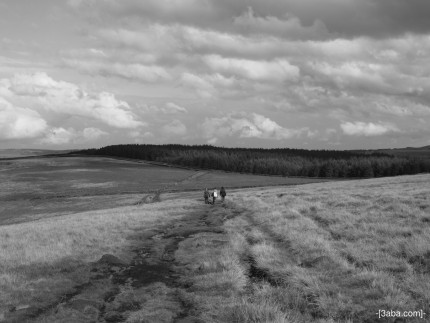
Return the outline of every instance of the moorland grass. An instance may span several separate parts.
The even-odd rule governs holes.
[[[428,222],[430,207],[430,175],[400,177],[305,185],[294,187],[257,189],[237,191],[231,194],[223,207],[213,209],[211,216],[225,215],[223,239],[227,242],[220,246],[214,242],[220,239],[220,235],[201,233],[182,242],[175,258],[187,268],[182,277],[183,284],[189,287],[182,297],[189,301],[197,315],[206,322],[293,322],[297,323],[378,322],[377,310],[421,311],[429,313],[430,289],[430,235]],[[423,322],[421,318],[408,318],[408,322]]]
[[[135,241],[136,234],[142,230],[156,228],[196,210],[207,212],[206,221],[225,220],[221,225],[223,231],[194,233],[181,241],[174,255],[180,286],[173,290],[157,282],[140,290],[123,290],[118,300],[150,297],[138,311],[129,313],[127,322],[170,322],[186,307],[190,316],[198,317],[206,322],[264,322],[293,323],[377,322],[376,312],[380,310],[423,310],[429,314],[430,292],[430,186],[430,174],[410,176],[313,184],[301,186],[238,190],[229,194],[226,203],[212,206],[199,205],[195,198],[176,200],[170,195],[169,199],[157,204],[78,214],[0,228],[2,247],[0,256],[1,286],[7,292],[0,301],[19,303],[34,301],[50,292],[59,293],[54,285],[65,290],[79,279],[85,280],[85,264],[98,258],[104,253],[113,253],[126,258],[128,249]],[[421,318],[407,322],[422,322]]]
[[[241,233],[248,243],[247,252],[254,262],[272,281],[268,285],[267,280],[255,284],[270,294],[277,292],[284,300],[285,322],[314,322],[336,320],[360,322],[376,320],[375,314],[379,309],[390,310],[423,310],[429,313],[430,291],[430,228],[428,220],[430,209],[430,174],[390,178],[307,185],[290,188],[264,190],[260,196],[247,196],[243,193],[237,193],[234,197],[237,204],[250,210],[246,215],[228,221],[229,230]],[[279,298],[266,297],[267,308],[279,305]],[[257,300],[248,298],[244,304],[254,304]],[[241,312],[245,306],[239,302],[236,310]],[[252,225],[245,228],[243,220]]]
[[[24,223],[4,226],[0,226],[0,235],[1,239],[0,252],[0,301],[3,309],[19,305],[43,306],[52,302],[75,286],[87,281],[89,273],[89,263],[97,260],[104,254],[108,253],[116,255],[125,260],[129,260],[131,247],[139,242],[139,237],[144,231],[162,227],[168,223],[184,216],[193,202],[188,200],[177,200],[158,204],[153,204],[87,212]]]

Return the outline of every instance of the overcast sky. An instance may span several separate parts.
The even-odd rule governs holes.
[[[288,147],[314,149],[367,149],[430,145],[430,0],[120,0],[0,0],[0,148],[41,148],[58,149],[96,147],[121,143],[154,143],[212,144],[218,146],[265,147]]]

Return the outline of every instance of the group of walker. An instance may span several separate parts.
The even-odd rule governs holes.
[[[210,193],[206,187],[204,193],[205,204],[210,204],[214,205],[217,197],[218,197],[218,193],[216,188],[211,192]],[[223,203],[226,195],[226,192],[224,187],[221,187],[221,188],[219,195],[221,196],[221,200]],[[212,197],[212,202],[209,201],[209,198]]]

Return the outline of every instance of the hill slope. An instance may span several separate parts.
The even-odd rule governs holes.
[[[120,320],[128,322],[166,322],[186,320],[196,322],[311,322],[328,323],[334,321],[375,322],[384,309],[429,312],[430,288],[430,186],[430,174],[379,179],[324,183],[261,189],[229,190],[226,202],[208,206],[193,192],[161,194],[161,202],[65,216],[33,222],[0,227],[0,236],[4,237],[0,261],[2,300],[0,317],[19,322],[29,318],[34,321],[65,322],[73,318],[74,322],[86,322],[90,320]],[[100,258],[104,253],[112,253],[124,260],[118,261],[111,257]],[[418,317],[410,318],[406,322],[422,322]]]

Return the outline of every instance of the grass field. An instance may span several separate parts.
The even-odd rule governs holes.
[[[235,197],[236,203],[246,209],[245,213],[227,222],[226,226],[237,241],[241,241],[241,250],[248,258],[256,279],[252,287],[252,292],[231,308],[231,318],[239,317],[238,321],[253,321],[252,317],[270,315],[269,321],[292,322],[312,322],[336,320],[356,322],[375,322],[378,310],[423,310],[429,314],[430,293],[430,175],[356,181],[307,185],[293,188],[265,190],[251,197],[238,193]]]
[[[138,206],[91,212],[44,219],[38,221],[5,226],[0,226],[1,247],[0,252],[0,303],[0,315],[6,309],[23,304],[36,308],[41,308],[54,302],[62,296],[76,287],[88,281],[90,275],[91,263],[108,253],[116,255],[127,261],[131,259],[131,249],[137,244],[144,233],[163,226],[167,223],[177,220],[186,214],[186,210],[191,206],[189,200],[172,203],[146,205],[144,209]]]
[[[71,152],[71,150],[56,150],[36,149],[0,149],[0,158],[17,158],[21,157],[38,156],[53,154],[62,154]]]
[[[0,322],[92,322],[96,321],[155,322],[320,322],[394,322],[394,318],[377,319],[378,310],[413,311],[423,310],[427,315],[426,319],[410,318],[396,322],[426,322],[430,314],[430,174],[421,175],[261,188],[229,189],[226,202],[206,206],[196,191],[165,192],[158,203],[127,206],[43,218],[34,221],[0,226]],[[116,265],[105,269],[95,269],[94,264],[103,254],[113,254],[128,264],[121,269]],[[202,174],[179,177],[179,185],[201,178]]]
[[[230,187],[289,185],[322,181],[318,179],[296,178],[288,178],[272,176],[263,176],[218,172],[189,170],[179,168],[158,166],[136,161],[130,161],[100,157],[61,157],[39,158],[35,157],[15,160],[0,160],[0,224],[15,223],[51,216],[55,216],[91,210],[106,209],[121,206],[131,205],[142,198],[142,194],[153,192],[158,190],[171,191],[202,190],[206,187],[210,188],[223,186]]]

